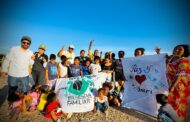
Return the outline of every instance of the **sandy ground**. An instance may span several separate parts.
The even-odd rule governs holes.
[[[103,113],[95,113],[91,112],[79,113],[74,113],[70,120],[66,120],[65,118],[67,117],[62,117],[64,118],[60,121],[65,122],[65,121],[70,122],[156,122],[156,118],[143,114],[134,110],[124,109],[126,108],[120,108],[118,109],[109,107],[108,114],[109,115],[107,115]],[[7,114],[8,104],[6,99],[7,97],[7,89],[8,89],[6,81],[3,81],[1,77],[0,80],[0,122],[45,122],[47,121],[44,117],[39,111],[30,112],[23,114],[22,112],[19,116],[17,120],[11,120]]]
[[[136,112],[136,111],[123,108],[119,109],[112,108],[110,107],[108,111],[108,115],[107,115],[103,113],[95,113],[91,112],[79,113],[74,113],[70,120],[66,120],[69,122],[156,122],[156,119],[146,115]],[[11,120],[7,114],[8,104],[6,99],[7,97],[7,89],[8,89],[6,81],[3,81],[1,77],[0,79],[0,122],[15,122],[15,120]],[[24,113],[26,114],[21,113],[16,121],[21,122],[45,122],[46,120],[42,114],[38,111],[37,110],[33,112]],[[62,122],[66,121],[65,117],[63,117]]]

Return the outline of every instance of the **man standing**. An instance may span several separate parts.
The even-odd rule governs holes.
[[[69,51],[65,50],[64,46],[58,53],[57,56],[60,57],[63,55],[65,55],[68,59],[71,65],[72,63],[73,65],[75,56],[74,51],[74,45],[70,45],[68,50]]]
[[[33,56],[33,54],[31,50],[29,50],[29,48],[31,44],[31,38],[27,36],[23,36],[21,39],[21,46],[18,46],[12,47],[6,56],[2,68],[2,75],[4,79],[6,77],[6,73],[8,73],[8,81],[9,91],[9,95],[13,93],[18,90],[19,91],[23,93],[25,93],[29,91],[31,86],[29,82],[31,80],[29,76],[30,72],[31,74],[31,69],[34,62],[32,58]]]
[[[34,63],[32,70],[32,75],[33,79],[35,82],[35,86],[40,85],[44,85],[46,84],[45,79],[45,64],[46,64],[48,60],[48,56],[45,54],[44,53],[46,50],[46,46],[43,44],[41,44],[38,49],[38,52],[35,52],[35,56]]]

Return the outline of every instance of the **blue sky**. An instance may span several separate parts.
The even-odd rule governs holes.
[[[126,50],[126,57],[133,56],[134,49],[138,47],[143,47],[146,49],[145,54],[150,54],[154,53],[154,47],[159,45],[162,49],[162,52],[167,52],[171,53],[174,46],[181,43],[190,44],[190,2],[183,0],[5,0],[1,0],[0,5],[0,39],[1,43],[0,48],[0,53],[5,53],[11,46],[20,45],[20,38],[24,35],[28,35],[32,37],[31,51],[36,51],[39,45],[42,43],[46,44],[47,48],[46,54],[54,53],[56,54],[65,44],[67,48],[71,44],[75,44],[75,53],[79,56],[79,51],[83,49],[87,50],[90,40],[95,39],[93,49],[98,49],[104,52],[108,51],[112,51],[116,53],[120,50]]]

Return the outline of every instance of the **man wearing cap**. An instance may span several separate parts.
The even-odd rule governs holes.
[[[57,57],[62,57],[60,56],[65,55],[68,59],[68,60],[70,63],[71,65],[72,63],[73,65],[75,56],[74,51],[74,45],[70,45],[68,51],[64,49],[64,47],[59,51],[57,55],[59,56]]]
[[[6,56],[2,66],[2,77],[5,78],[6,78],[6,74],[8,73],[8,79],[9,95],[15,93],[15,91],[19,91],[23,93],[25,93],[29,91],[31,86],[29,84],[30,78],[29,76],[31,72],[31,68],[34,62],[32,58],[33,54],[33,53],[29,48],[31,44],[31,38],[27,36],[23,36],[21,39],[21,46],[16,46],[12,47]]]
[[[33,66],[32,71],[32,76],[35,83],[35,86],[40,85],[45,85],[45,65],[48,60],[48,56],[45,54],[44,53],[46,50],[46,46],[43,44],[41,44],[38,49],[38,52],[35,52],[35,57]]]

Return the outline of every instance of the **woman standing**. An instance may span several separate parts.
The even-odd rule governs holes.
[[[174,61],[168,64],[167,69],[167,74],[170,88],[170,92],[168,98],[168,103],[172,105],[172,106],[176,111],[179,117],[180,121],[184,121],[187,115],[187,109],[190,104],[190,62],[187,57],[189,56],[189,46],[187,45],[179,45],[174,48],[174,56],[176,57]]]

